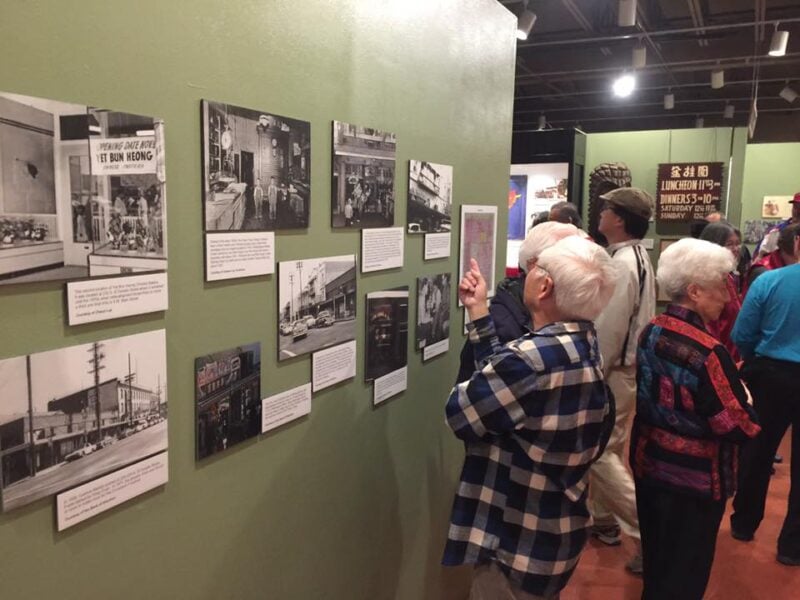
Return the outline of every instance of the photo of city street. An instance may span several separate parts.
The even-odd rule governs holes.
[[[333,121],[333,170],[331,221],[333,227],[363,228],[388,227],[394,225],[394,194],[396,134],[343,122]]]
[[[354,254],[343,256],[280,262],[278,271],[279,281],[279,313],[278,317],[279,335],[279,360],[285,360],[355,339],[356,295],[356,262]]]
[[[2,505],[4,512],[86,482],[167,449],[167,392],[165,331],[158,330],[139,334],[8,359],[0,361],[0,450]]]
[[[408,233],[442,233],[451,231],[452,188],[453,182],[453,166],[410,159],[409,164],[408,219]]]

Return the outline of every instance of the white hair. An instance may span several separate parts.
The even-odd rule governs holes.
[[[716,284],[735,268],[735,260],[731,252],[726,248],[708,241],[691,238],[686,238],[678,241],[668,247],[660,256],[657,269],[657,280],[660,290],[673,301],[677,301],[685,297],[689,284],[694,283],[702,287],[706,287]]]
[[[554,287],[554,298],[557,309],[565,319],[595,320],[608,303],[613,293],[618,277],[618,271],[613,260],[603,248],[591,241],[577,236],[570,236],[547,248],[539,255],[537,265],[546,271],[552,279]]]
[[[556,243],[560,240],[570,236],[578,235],[580,231],[575,225],[562,223],[553,221],[548,221],[537,225],[529,231],[519,249],[518,264],[523,270],[527,270],[527,265],[530,260],[537,259],[542,252]]]

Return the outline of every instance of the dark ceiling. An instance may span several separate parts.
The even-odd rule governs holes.
[[[529,0],[528,6],[538,17],[527,41],[517,41],[514,132],[537,129],[540,115],[544,114],[549,127],[560,128],[578,126],[586,132],[639,130],[695,127],[700,116],[705,127],[746,126],[753,98],[757,97],[758,118],[753,142],[800,141],[800,97],[791,104],[777,95],[787,83],[800,94],[800,0],[638,0],[636,27],[620,28],[617,24],[618,0]],[[611,91],[612,81],[624,71],[632,72],[632,51],[639,43],[647,48],[646,67],[636,70],[637,88],[629,98],[615,98]],[[782,29],[791,32],[785,57],[772,57],[767,55],[776,20]],[[725,86],[721,89],[711,89],[710,78],[713,69],[724,69]],[[524,0],[499,0],[517,16],[523,9]],[[664,94],[672,92],[676,102],[672,110],[664,109]],[[734,106],[733,118],[723,118],[726,102]]]

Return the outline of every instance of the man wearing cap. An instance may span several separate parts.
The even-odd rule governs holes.
[[[619,188],[600,196],[603,203],[599,216],[598,229],[609,242],[608,251],[620,271],[620,278],[610,302],[595,322],[602,357],[605,378],[616,399],[616,423],[605,452],[591,468],[591,507],[594,523],[592,534],[606,545],[620,545],[620,529],[636,540],[638,552],[626,566],[631,572],[640,573],[642,569],[640,538],[634,483],[623,459],[624,448],[629,435],[629,420],[636,403],[636,350],[640,333],[655,315],[655,279],[652,265],[642,240],[648,229],[654,201],[646,191],[636,188]]]
[[[759,260],[778,249],[778,241],[781,231],[790,225],[800,223],[800,192],[797,192],[790,201],[792,205],[792,214],[790,218],[778,224],[767,232],[763,238],[756,247],[753,258],[754,262]]]

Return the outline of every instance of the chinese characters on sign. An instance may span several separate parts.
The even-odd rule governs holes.
[[[722,191],[722,162],[711,163],[685,163],[659,164],[656,201],[657,221],[689,221],[702,218],[711,213],[719,210]]]

